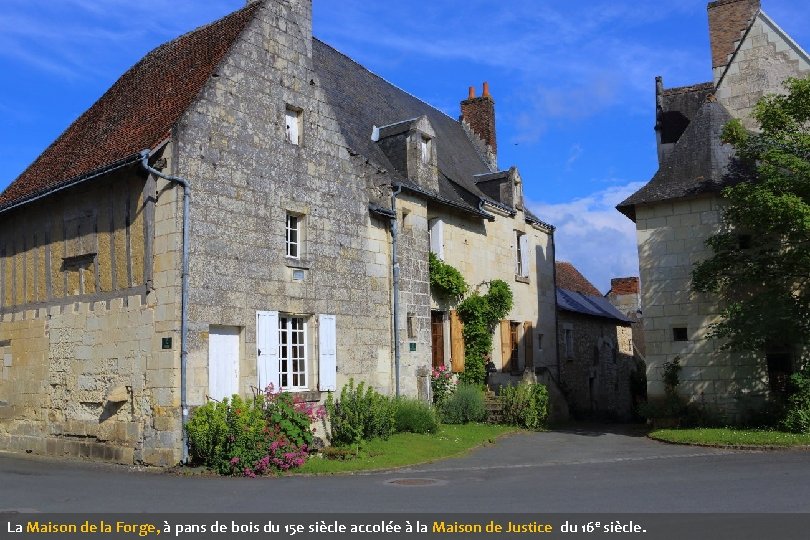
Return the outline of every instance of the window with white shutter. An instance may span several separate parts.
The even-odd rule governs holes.
[[[336,315],[319,315],[318,321],[319,343],[319,390],[324,391],[336,391],[336,374],[337,370],[336,361]]]
[[[430,249],[438,258],[444,260],[444,240],[443,235],[444,225],[443,220],[437,218],[429,221]]]

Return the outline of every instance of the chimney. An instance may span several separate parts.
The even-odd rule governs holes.
[[[639,294],[639,277],[622,277],[620,278],[611,278],[611,288],[609,294],[614,296],[616,295]]]
[[[488,157],[491,161],[496,162],[497,149],[495,125],[494,101],[489,92],[489,87],[488,82],[483,82],[483,89],[481,97],[475,97],[475,88],[470,86],[468,98],[461,102],[461,115],[460,120],[465,123],[474,134],[477,135],[486,146]]]
[[[729,61],[729,57],[734,53],[738,44],[760,9],[760,0],[717,0],[708,4],[709,29],[712,57],[712,66],[716,83]]]

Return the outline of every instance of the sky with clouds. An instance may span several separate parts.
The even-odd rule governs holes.
[[[499,166],[519,166],[527,199],[537,215],[556,226],[557,259],[571,261],[604,293],[612,276],[638,275],[634,225],[613,208],[650,178],[657,168],[654,133],[654,76],[662,75],[667,88],[711,80],[705,0],[590,0],[576,3],[569,0],[453,1],[370,2],[366,0],[314,0],[313,34],[401,88],[455,117],[470,85],[480,94],[482,82],[488,80],[496,105]],[[0,68],[6,81],[0,88],[0,188],[6,187],[54,139],[130,66],[155,46],[245,5],[243,0],[1,0],[0,5]],[[795,0],[763,0],[763,9],[803,47],[810,47],[810,13]]]

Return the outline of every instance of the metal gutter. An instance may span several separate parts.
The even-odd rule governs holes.
[[[47,188],[21,199],[0,207],[0,214],[51,195],[55,193],[117,170],[140,161],[140,154],[134,154],[125,158],[71,179],[54,187]]]
[[[140,152],[141,164],[146,171],[168,181],[181,185],[183,189],[183,228],[182,237],[181,312],[181,411],[182,463],[188,463],[188,439],[186,428],[188,417],[187,389],[188,325],[189,268],[189,219],[190,185],[188,180],[175,176],[166,175],[149,165],[148,161],[151,152],[148,148]]]

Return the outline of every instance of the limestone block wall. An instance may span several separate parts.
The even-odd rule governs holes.
[[[642,297],[647,355],[648,397],[652,399],[664,397],[664,388],[662,380],[664,362],[678,359],[682,365],[680,391],[683,395],[701,403],[731,421],[741,418],[760,405],[766,396],[764,362],[753,355],[720,350],[718,340],[706,338],[710,324],[718,320],[719,305],[713,296],[691,291],[691,272],[694,264],[710,255],[704,240],[720,228],[722,200],[710,196],[637,207],[637,236],[641,266]],[[675,328],[686,328],[686,341],[676,340]]]
[[[736,54],[721,79],[717,80],[723,72],[715,70],[717,88],[716,97],[735,117],[740,117],[748,128],[757,127],[750,117],[754,105],[766,93],[784,93],[783,82],[790,77],[806,77],[810,72],[810,63],[806,53],[767,16],[761,12],[756,18],[751,28],[742,41]]]
[[[44,454],[90,457],[126,463],[173,465],[180,460],[179,370],[180,240],[181,199],[176,188],[161,180],[157,182],[134,167],[104,176],[1,215],[0,243],[7,247],[0,267],[7,269],[0,318],[0,353],[4,360],[0,388],[0,448]],[[163,349],[163,337],[171,339],[170,349]]]
[[[512,289],[514,300],[513,308],[506,318],[520,323],[532,322],[533,334],[529,339],[524,334],[524,325],[520,325],[518,338],[524,345],[530,341],[533,351],[532,356],[534,367],[548,366],[556,375],[555,310],[553,237],[550,233],[526,222],[520,209],[515,216],[496,215],[494,222],[478,218],[431,208],[429,216],[444,219],[444,251],[445,261],[458,269],[473,288],[495,279],[503,279]],[[528,279],[516,278],[516,231],[520,231],[527,235],[530,252]],[[501,335],[497,330],[494,335],[492,356],[497,366],[501,357]],[[525,366],[525,348],[519,347],[519,366]],[[444,309],[448,307],[440,305],[433,299],[434,307]]]
[[[351,155],[312,66],[310,11],[299,2],[268,2],[236,43],[177,126],[176,173],[192,181],[191,226],[189,400],[192,406],[206,402],[210,329],[215,325],[235,327],[240,331],[239,390],[247,395],[257,383],[256,311],[271,311],[304,317],[308,323],[307,346],[309,399],[323,399],[318,392],[318,314],[336,315],[338,389],[352,376],[388,393],[393,391],[391,312],[390,239],[387,221],[369,216],[370,187],[377,186],[383,172],[366,163],[362,156]],[[300,255],[294,259],[286,256],[286,215],[299,217],[301,238]],[[301,122],[300,139],[296,145],[285,138],[285,113],[295,109]],[[416,389],[409,366],[416,362],[406,358],[402,379],[406,392]]]

